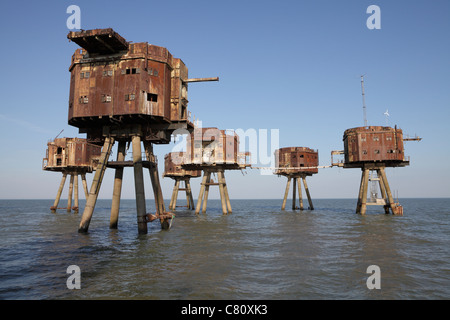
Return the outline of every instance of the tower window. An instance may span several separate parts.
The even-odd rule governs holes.
[[[88,96],[81,96],[79,99],[79,103],[82,104],[88,104],[89,100],[88,102]]]
[[[157,94],[147,93],[147,101],[156,102],[157,102],[158,95]]]
[[[125,97],[125,101],[130,101],[135,100],[135,94],[133,93],[131,94],[126,94]]]

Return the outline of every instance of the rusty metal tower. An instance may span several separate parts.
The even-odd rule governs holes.
[[[174,58],[167,49],[144,42],[138,43],[128,42],[112,29],[96,29],[70,32],[67,37],[82,48],[75,50],[69,70],[71,74],[68,123],[79,128],[79,133],[86,133],[88,142],[102,146],[102,151],[78,231],[87,232],[93,213],[106,167],[115,168],[115,180],[111,213],[110,228],[117,228],[123,171],[124,167],[133,167],[135,186],[138,232],[142,234],[147,233],[147,222],[152,221],[155,216],[146,213],[143,168],[147,168],[150,175],[156,207],[156,217],[160,220],[162,229],[168,229],[172,213],[166,212],[158,173],[157,160],[153,152],[153,144],[170,144],[171,134],[177,129],[186,129],[191,132],[194,128],[187,106],[187,93],[188,83],[202,81],[217,81],[218,78],[189,79],[187,68],[181,59]],[[125,148],[127,143],[132,145],[133,161],[125,161]],[[115,141],[119,143],[116,161],[108,161]],[[146,156],[142,156],[142,143]]]
[[[289,192],[291,180],[293,181],[292,204],[292,211],[298,208],[304,211],[301,182],[303,181],[304,188],[306,193],[309,205],[309,210],[314,210],[312,201],[306,181],[306,177],[318,173],[318,151],[305,147],[284,147],[286,148],[281,148],[275,151],[275,161],[276,167],[274,174],[287,177],[287,181],[286,188],[282,205],[282,210],[285,210],[287,199]],[[296,184],[298,187],[299,207],[296,207]]]
[[[403,215],[403,208],[399,203],[394,201],[385,171],[385,167],[403,167],[409,165],[409,157],[405,157],[403,141],[420,141],[422,138],[403,138],[403,131],[395,126],[394,128],[387,126],[367,126],[364,86],[364,79],[361,75],[361,85],[363,102],[364,120],[364,126],[345,130],[343,138],[344,144],[344,150],[331,152],[331,158],[332,166],[337,166],[347,168],[360,168],[362,172],[360,185],[357,202],[356,213],[364,215],[367,209],[367,205],[383,205],[386,214],[390,213],[397,215]],[[377,181],[380,189],[381,198],[378,198],[375,188]],[[337,155],[344,155],[344,160],[336,161],[333,157]],[[370,192],[369,202],[367,197],[369,181],[372,181]],[[386,110],[385,114],[389,115]]]
[[[77,213],[79,209],[78,180],[78,176],[81,176],[82,183],[86,198],[88,198],[88,192],[86,178],[86,173],[91,173],[96,168],[97,162],[101,152],[101,147],[88,143],[86,139],[74,138],[57,138],[48,142],[45,159],[43,159],[42,168],[46,171],[61,172],[63,176],[53,205],[50,209],[53,213],[58,209],[65,209],[69,212],[73,211]],[[70,178],[67,208],[58,208],[59,203],[65,183],[68,174]],[[72,193],[74,196],[74,203],[72,207]]]
[[[177,204],[176,206],[179,191],[186,191],[186,199],[187,203],[186,207],[189,209],[195,209],[194,204],[190,182],[190,179],[200,177],[202,173],[201,170],[186,170],[182,168],[182,164],[184,164],[186,159],[186,152],[172,152],[165,155],[165,169],[162,177],[167,177],[173,179],[175,182],[169,207],[170,210],[176,210]],[[184,182],[184,188],[180,188],[181,182]]]
[[[381,126],[367,126],[348,129],[344,132],[343,140],[344,142],[344,151],[332,151],[332,165],[347,168],[360,168],[362,172],[357,204],[356,213],[365,214],[367,205],[383,205],[386,213],[391,210],[392,214],[403,215],[403,210],[399,203],[395,202],[389,185],[385,171],[385,167],[403,167],[409,165],[409,158],[404,155],[403,133],[401,129]],[[369,180],[378,181],[381,195],[381,198],[370,197],[368,202],[367,196]],[[333,156],[343,154],[344,158],[344,162],[335,162]]]
[[[181,167],[186,170],[199,170],[203,171],[203,176],[195,213],[198,215],[202,207],[202,214],[206,212],[209,189],[210,186],[219,186],[222,211],[224,215],[232,213],[231,203],[228,192],[228,188],[225,177],[225,170],[241,170],[250,166],[250,153],[246,152],[239,152],[239,136],[234,132],[227,132],[214,127],[209,128],[196,128],[187,140],[187,148],[186,161]],[[211,178],[211,174],[217,174],[218,182],[214,182]]]

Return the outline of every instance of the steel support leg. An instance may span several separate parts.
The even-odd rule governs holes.
[[[138,233],[140,234],[147,234],[146,210],[145,195],[144,187],[143,168],[142,161],[141,140],[140,136],[136,135],[132,137],[133,168],[134,167],[135,192],[136,196],[136,207],[137,213]]]
[[[312,201],[309,190],[308,186],[306,182],[306,178],[304,175],[302,178],[304,186],[308,201],[309,205],[309,210],[314,210],[313,204]]]
[[[63,177],[62,177],[58,191],[54,202],[53,206],[50,208],[53,213],[56,212],[57,207],[59,203],[60,199],[65,183],[67,175],[67,173],[63,173]]]
[[[299,177],[295,178],[297,179],[298,192],[299,196],[299,203],[300,207],[299,208],[300,210],[304,210],[303,203],[302,193],[301,182],[301,178]]]
[[[284,197],[282,205],[282,210],[286,210],[285,209],[286,204],[289,191],[290,187],[291,178],[289,176],[288,179],[287,183]]]
[[[93,179],[90,191],[82,217],[79,227],[78,232],[83,233],[87,232],[89,227],[90,221],[91,220],[102,182],[103,177],[105,172],[107,163],[112,147],[114,143],[114,138],[110,137],[106,137],[104,143],[99,161],[97,167],[95,175]]]
[[[73,211],[76,213],[80,212],[79,211],[79,195],[78,188],[79,190],[78,183],[78,174],[75,174],[74,177],[74,202]]]
[[[118,225],[119,212],[120,208],[121,193],[122,187],[123,175],[124,167],[117,167],[115,170],[115,174],[113,191],[113,195],[111,208],[110,223],[110,229],[117,229]],[[124,161],[125,157],[125,153],[126,143],[125,141],[119,141],[117,157],[117,161]]]
[[[200,189],[197,203],[195,211],[195,214],[199,214],[202,203],[202,201],[205,189],[207,178],[208,172],[210,171],[204,171],[201,185]]]
[[[209,188],[210,188],[209,184],[211,180],[211,172],[208,171],[207,174],[206,182],[204,190],[204,196],[203,200],[202,213],[206,213],[207,204],[209,193]]]
[[[69,191],[68,194],[68,201],[66,210],[67,212],[71,212],[72,208],[72,201],[73,191],[74,175],[72,172],[70,175]]]

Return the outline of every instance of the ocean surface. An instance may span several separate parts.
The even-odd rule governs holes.
[[[222,216],[220,200],[209,200],[207,213],[196,216],[194,212],[178,208],[170,230],[162,232],[159,222],[150,222],[148,235],[137,235],[135,200],[122,200],[118,230],[109,230],[110,200],[98,200],[87,235],[77,232],[85,202],[80,199],[80,213],[76,214],[60,210],[56,213],[49,212],[54,200],[0,200],[0,300],[81,299],[182,299],[191,300],[240,299],[259,300],[348,299],[450,299],[450,199],[400,199],[405,211],[403,216],[386,215],[381,206],[369,206],[366,216],[355,215],[356,199],[313,199],[315,210],[281,211],[281,200],[232,200],[233,214]],[[68,289],[67,282],[71,274],[66,269],[72,265],[78,266],[81,273],[79,289]],[[368,289],[367,282],[372,273],[366,271],[372,265],[379,266],[380,289]],[[154,212],[154,202],[150,198],[147,202],[147,212]],[[60,206],[65,206],[67,200],[61,200]],[[177,204],[182,205],[183,201],[179,199]]]

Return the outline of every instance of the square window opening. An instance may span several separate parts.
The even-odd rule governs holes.
[[[153,102],[157,102],[158,95],[157,94],[147,93],[147,101]]]

